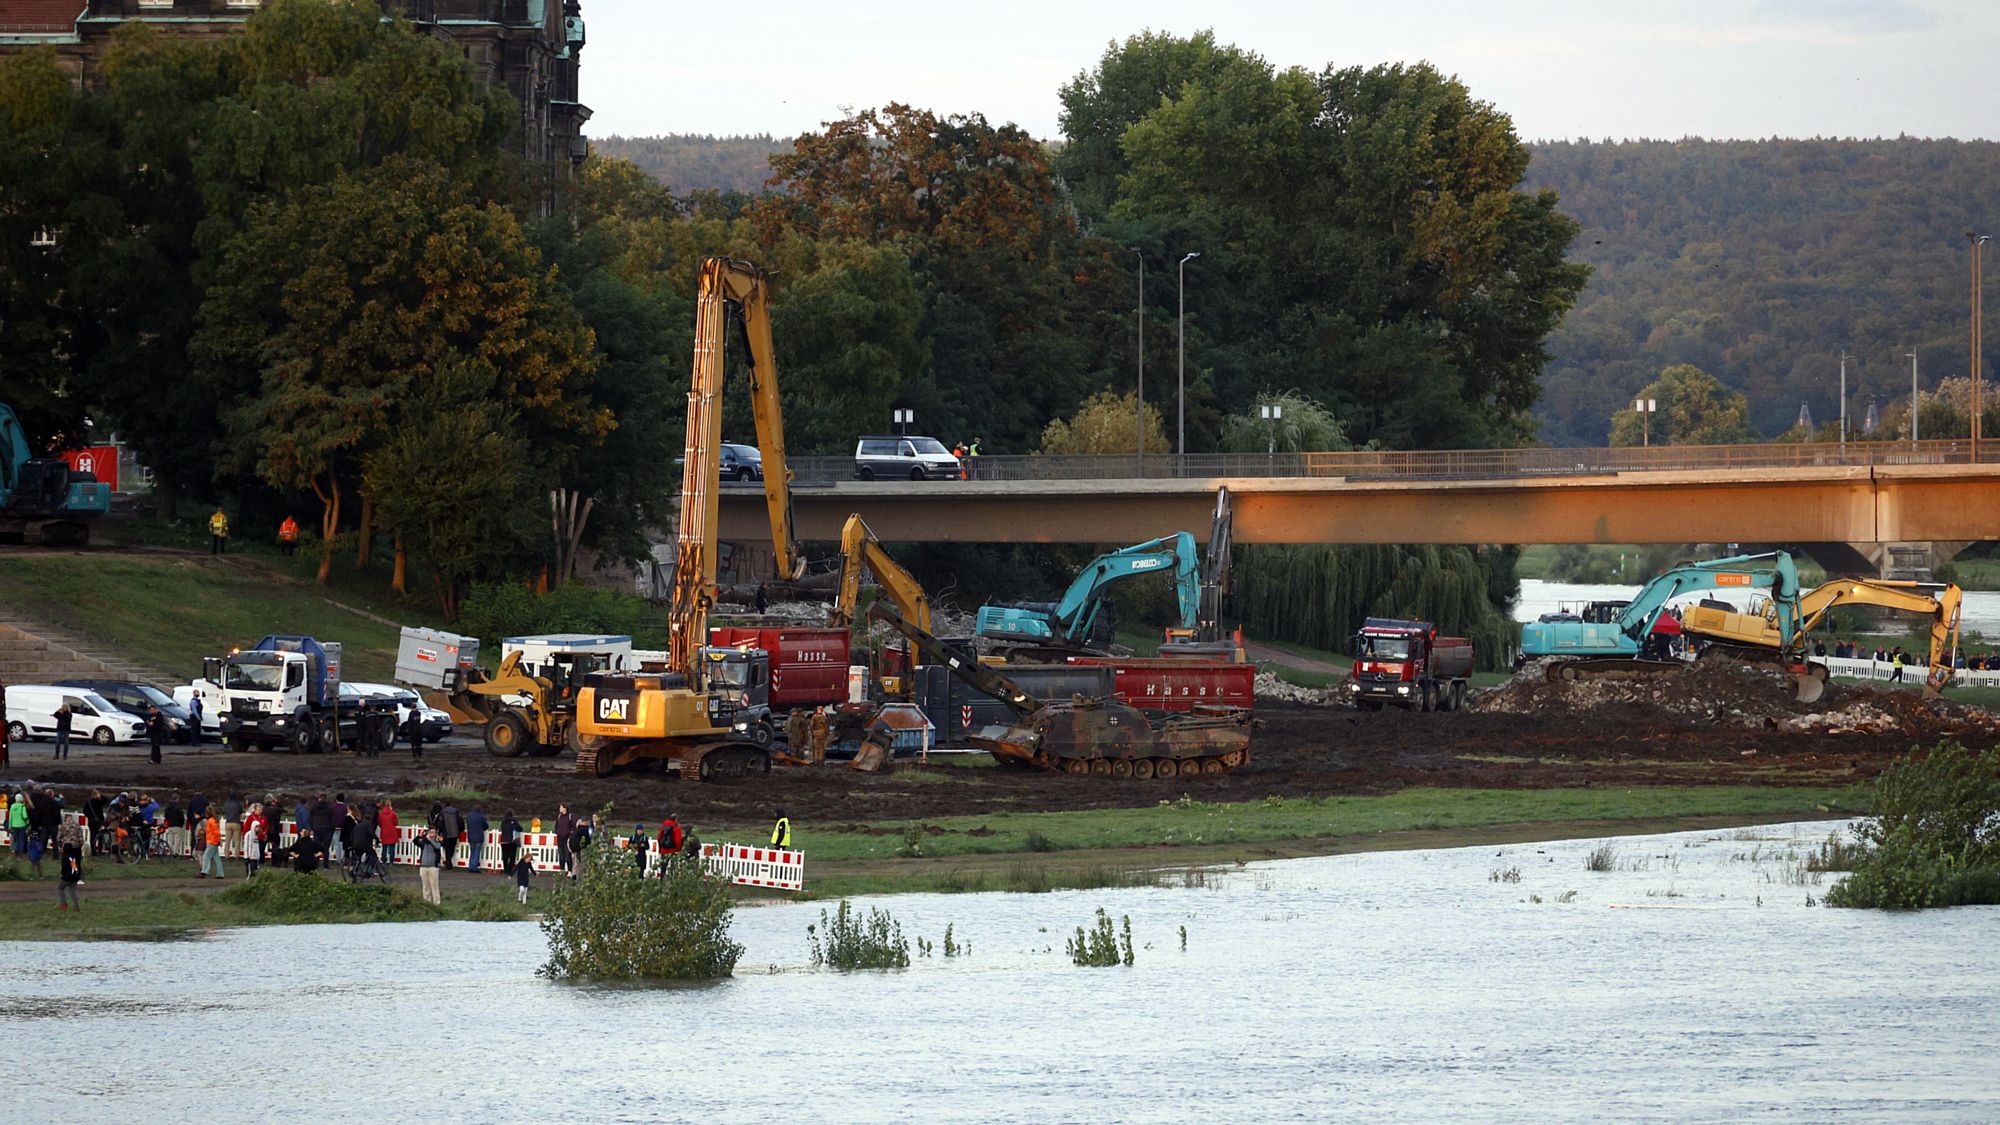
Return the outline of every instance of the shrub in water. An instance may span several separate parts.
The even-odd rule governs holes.
[[[884,910],[870,909],[865,919],[843,898],[832,917],[823,909],[819,927],[807,926],[813,964],[842,970],[903,968],[910,964],[909,944],[896,920]]]
[[[728,938],[733,903],[725,883],[704,876],[700,863],[690,860],[669,863],[661,879],[635,876],[629,857],[618,849],[599,845],[586,850],[578,883],[553,895],[541,923],[549,945],[549,960],[539,971],[548,978],[568,980],[680,980],[720,978],[730,976],[743,947]]]
[[[1956,742],[1942,742],[1920,760],[1906,760],[1885,770],[1877,780],[1872,816],[1853,829],[1861,850],[1852,860],[1852,874],[1829,890],[1824,901],[1829,906],[1898,909],[2000,903],[2000,754],[1975,754]]]
[[[1122,964],[1128,966],[1133,965],[1134,955],[1129,916],[1123,916],[1122,948],[1119,935],[1106,911],[1100,907],[1096,913],[1096,923],[1092,928],[1078,927],[1075,936],[1066,942],[1066,951],[1075,965],[1086,967],[1108,967]]]
[[[1618,856],[1615,848],[1607,842],[1595,849],[1587,855],[1585,862],[1586,869],[1593,872],[1608,872],[1616,869]]]

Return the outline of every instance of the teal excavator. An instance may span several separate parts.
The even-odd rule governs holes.
[[[34,458],[24,427],[11,408],[0,402],[0,540],[21,541],[34,537],[49,546],[81,545],[88,542],[90,521],[110,510],[110,488],[90,474],[73,470],[65,460]]]
[[[1123,580],[1147,574],[1170,573],[1174,577],[1180,621],[1189,628],[1196,626],[1202,603],[1202,575],[1193,535],[1184,531],[1098,556],[1078,574],[1057,603],[1003,603],[980,607],[975,618],[975,633],[981,637],[1024,647],[1012,655],[1032,654],[1031,659],[1047,654],[1108,648],[1112,640],[1113,616],[1104,612],[1106,588]]]

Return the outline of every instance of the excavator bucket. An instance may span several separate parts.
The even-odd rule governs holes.
[[[1808,663],[1802,668],[1789,672],[1794,688],[1796,702],[1811,704],[1819,702],[1824,693],[1827,677],[1826,666]]]

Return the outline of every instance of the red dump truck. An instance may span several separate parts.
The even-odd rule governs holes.
[[[761,649],[769,654],[770,680],[769,704],[781,730],[787,712],[847,702],[850,655],[850,635],[846,629],[821,627],[723,627],[710,628],[711,646]]]
[[[1440,636],[1431,623],[1369,617],[1352,641],[1353,667],[1346,684],[1347,696],[1362,710],[1379,710],[1387,704],[1409,709],[1451,711],[1463,706],[1474,661],[1473,643],[1467,638]]]

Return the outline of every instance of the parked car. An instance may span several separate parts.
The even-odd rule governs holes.
[[[719,460],[719,475],[721,480],[744,482],[764,479],[761,452],[756,446],[724,442],[720,447]],[[676,457],[675,465],[684,465],[685,457]]]
[[[71,738],[79,741],[88,740],[99,745],[136,741],[144,737],[144,724],[95,692],[85,689],[60,687],[52,685],[9,685],[5,691],[10,742],[24,742],[36,738],[53,739],[56,729],[55,711],[66,702],[72,713]]]
[[[859,439],[855,459],[855,476],[860,480],[887,479],[962,479],[964,475],[960,460],[936,438],[922,436],[866,435]]]
[[[151,685],[116,680],[94,679],[67,679],[58,681],[55,686],[86,689],[93,691],[123,711],[144,720],[150,706],[158,706],[168,723],[173,741],[184,744],[193,743],[196,737],[191,713],[171,696]]]
[[[402,729],[414,712],[419,716],[427,742],[440,739],[453,734],[453,725],[449,714],[426,705],[414,690],[405,686],[363,682],[343,682],[340,689],[343,700],[358,699],[363,696],[386,698],[394,702],[398,710],[398,731]]]

